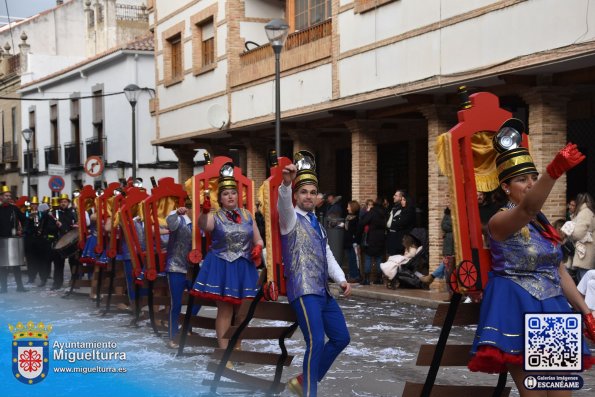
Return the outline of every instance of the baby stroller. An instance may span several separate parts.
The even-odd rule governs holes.
[[[398,286],[400,287],[407,288],[427,289],[428,288],[426,284],[422,283],[419,277],[423,275],[427,275],[429,270],[429,254],[428,233],[425,228],[413,228],[408,234],[412,236],[419,243],[422,248],[417,254],[406,263],[401,266],[393,279],[389,281],[389,288],[394,289]]]

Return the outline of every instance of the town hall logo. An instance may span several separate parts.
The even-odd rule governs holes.
[[[25,384],[35,384],[40,382],[46,378],[49,370],[49,342],[48,335],[54,328],[50,325],[46,325],[40,322],[36,325],[30,320],[25,326],[20,321],[14,328],[10,323],[8,326],[10,331],[13,335],[12,342],[12,366],[13,374],[17,380]]]

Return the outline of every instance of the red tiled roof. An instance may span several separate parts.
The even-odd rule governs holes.
[[[88,58],[80,62],[36,80],[30,82],[21,86],[23,88],[30,86],[49,79],[56,77],[87,64],[119,51],[154,51],[154,46],[153,35],[151,34],[146,36],[138,37],[124,44],[114,47],[96,55]]]
[[[124,44],[122,47],[123,50],[151,51],[155,50],[154,49],[154,45],[153,34],[146,36],[134,39],[134,40]]]

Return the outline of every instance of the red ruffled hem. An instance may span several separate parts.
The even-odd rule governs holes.
[[[189,293],[193,296],[210,300],[215,300],[230,303],[235,305],[239,305],[242,303],[243,299],[227,296],[223,296],[206,292],[197,291],[193,289]],[[245,299],[252,300],[252,297],[244,298]]]
[[[470,360],[468,364],[469,370],[473,372],[496,373],[503,373],[508,371],[507,364],[524,366],[524,357],[522,354],[516,355],[506,353],[492,346],[480,346],[475,354]],[[590,369],[595,362],[595,357],[583,355],[583,370]]]

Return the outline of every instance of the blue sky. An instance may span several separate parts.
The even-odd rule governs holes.
[[[11,17],[16,17],[25,18],[36,14],[42,11],[56,6],[56,0],[0,0],[0,15],[4,17],[7,16],[7,9],[6,5],[8,5],[8,10]],[[6,18],[0,18],[3,23],[7,22]]]

